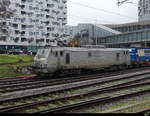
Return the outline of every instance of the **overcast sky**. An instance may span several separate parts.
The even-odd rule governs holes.
[[[92,23],[103,24],[122,23],[126,23],[130,22],[137,21],[138,15],[138,0],[128,0],[133,2],[133,4],[128,3],[124,4],[119,7],[116,4],[117,0],[68,0],[67,6],[68,8],[68,25],[76,25],[79,23]],[[118,12],[118,15],[115,15],[117,14]],[[115,14],[113,14],[114,12]],[[91,8],[88,8],[89,7]]]

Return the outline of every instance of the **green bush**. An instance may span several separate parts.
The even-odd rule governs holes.
[[[10,64],[0,65],[0,77],[13,77],[25,75],[27,74],[23,74],[21,70],[22,70],[23,67],[27,67],[31,65],[33,62],[33,60],[34,56],[18,55],[10,55],[2,54],[4,55],[0,55],[0,64],[5,63],[16,63],[14,64]]]

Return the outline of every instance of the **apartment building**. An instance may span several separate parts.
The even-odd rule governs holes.
[[[9,32],[9,36],[5,37],[5,39],[0,39],[0,45],[15,46],[31,46],[29,45],[36,46],[41,46],[48,45],[51,41],[51,40],[65,36],[64,35],[64,28],[67,22],[67,6],[66,4],[67,0],[11,0],[10,9],[13,9],[14,11],[14,16],[8,19],[8,21],[4,20],[2,22],[3,26],[7,26]],[[3,37],[0,38],[4,38],[4,35]]]
[[[150,0],[139,0],[138,9],[138,13],[139,21],[150,20]]]

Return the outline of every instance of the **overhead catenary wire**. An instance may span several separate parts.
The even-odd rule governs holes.
[[[103,21],[104,22],[112,23],[113,25],[114,22],[106,20],[101,20],[87,17],[82,17],[84,16],[80,17],[82,16],[73,15],[69,15],[67,16],[80,19],[89,20],[95,22],[97,20],[99,22]]]
[[[123,4],[128,3],[133,4],[137,6],[138,4],[133,2],[129,0],[121,0],[123,1],[118,0],[117,6],[118,5],[119,6]]]
[[[138,18],[132,17],[127,16],[116,12],[108,11],[104,9],[98,8],[88,5],[83,4],[81,3],[70,1],[68,1],[69,3],[77,5],[88,8],[99,11],[100,12],[104,12],[109,14],[116,15],[126,18],[131,19],[138,20]]]

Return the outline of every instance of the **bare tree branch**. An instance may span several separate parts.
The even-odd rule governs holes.
[[[14,15],[13,11],[9,8],[10,4],[10,0],[0,0],[0,33],[4,34],[4,35],[8,36],[8,29],[7,25],[5,25],[3,24],[3,20],[5,20],[9,18]]]
[[[118,0],[117,5],[119,6],[125,3],[133,3],[128,0]]]

